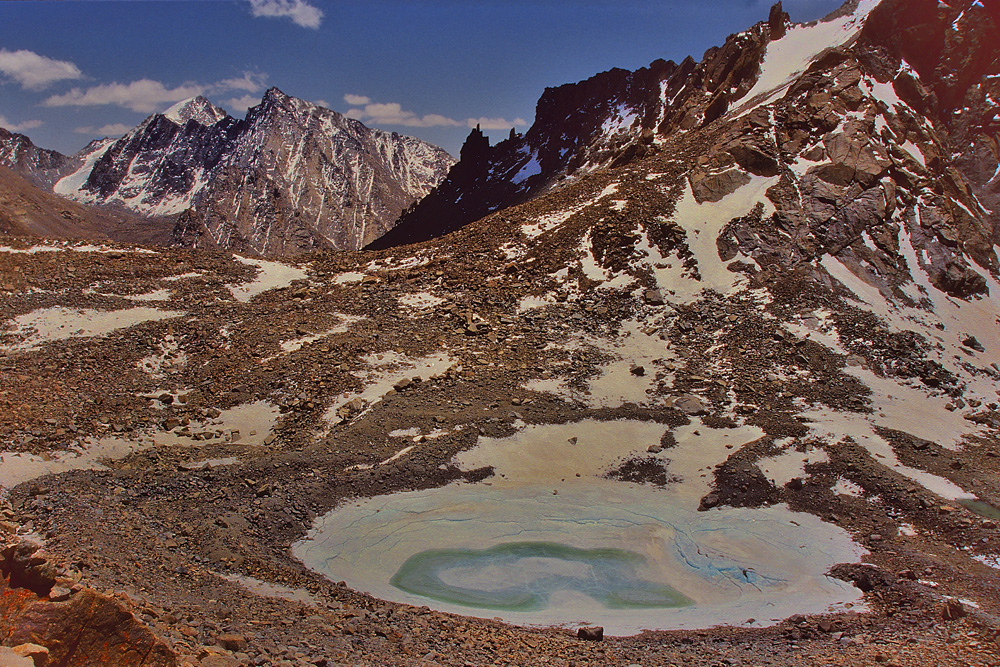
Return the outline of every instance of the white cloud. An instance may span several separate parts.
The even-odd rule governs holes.
[[[374,126],[437,127],[465,127],[472,128],[478,125],[487,130],[506,129],[516,126],[526,126],[524,118],[517,118],[511,121],[501,118],[468,118],[464,120],[458,120],[439,114],[420,115],[402,108],[401,103],[375,103],[365,96],[348,94],[344,96],[345,101],[356,107],[348,110],[345,115]]]
[[[320,26],[324,15],[323,11],[304,0],[250,0],[251,12],[254,17],[288,18],[301,27],[316,29]]]
[[[19,123],[15,123],[6,119],[4,116],[0,115],[0,127],[12,132],[22,132],[28,130],[37,128],[43,125],[42,120],[30,120]]]
[[[75,88],[64,94],[51,96],[43,102],[46,107],[118,105],[137,112],[149,113],[160,110],[173,103],[205,93],[205,86],[191,84],[168,88],[160,82],[147,79],[143,79],[127,84],[115,83],[98,85],[85,90]]]
[[[241,77],[222,80],[210,87],[214,91],[222,92],[227,91],[246,91],[251,93],[258,92],[264,89],[267,79],[267,74],[249,72],[245,72]]]
[[[414,127],[461,126],[459,122],[438,114],[430,114],[422,116],[410,111],[404,110],[400,103],[371,103],[366,105],[361,109],[357,110],[360,114],[357,119],[377,125],[394,125]]]
[[[74,130],[77,133],[92,136],[98,136],[115,137],[123,135],[133,129],[132,127],[123,123],[112,123],[99,128],[95,128],[90,126],[79,127]]]
[[[478,125],[484,130],[505,130],[514,127],[523,127],[527,125],[526,121],[522,118],[518,117],[511,121],[501,118],[490,118],[483,117],[476,119],[466,119],[466,125],[471,128]]]
[[[5,49],[0,49],[0,74],[20,84],[23,88],[31,90],[41,90],[58,81],[81,79],[83,75],[80,69],[71,62],[52,59],[27,50],[12,51]]]
[[[224,101],[225,107],[234,112],[244,112],[251,107],[260,104],[261,98],[253,95],[245,95],[241,97],[234,98]]]
[[[177,102],[199,95],[220,95],[227,92],[259,92],[266,84],[267,74],[246,72],[240,77],[227,79],[211,84],[187,83],[171,88],[159,81],[144,79],[125,84],[119,83],[102,84],[85,89],[74,88],[64,94],[50,96],[42,104],[49,107],[117,105],[137,112],[148,113],[160,111]],[[227,106],[236,110],[244,110],[260,100],[249,94],[226,101]]]

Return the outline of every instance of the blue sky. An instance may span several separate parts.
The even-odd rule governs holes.
[[[86,0],[0,2],[0,126],[28,134],[38,145],[72,154],[94,138],[122,133],[149,115],[193,94],[202,94],[240,118],[269,86],[362,119],[368,125],[420,137],[456,155],[471,125],[481,120],[495,139],[503,138],[513,124],[522,132],[532,123],[535,103],[545,87],[581,80],[612,67],[636,69],[658,58],[680,60],[690,54],[698,60],[706,49],[767,16],[770,0]],[[840,0],[785,0],[784,7],[797,22],[817,19],[840,6]]]

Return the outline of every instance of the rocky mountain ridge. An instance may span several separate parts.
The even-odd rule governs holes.
[[[201,96],[178,104],[164,113],[152,115],[119,140],[97,140],[72,158],[35,148],[25,136],[1,142],[0,163],[17,168],[37,184],[53,187],[56,193],[92,205],[115,207],[153,218],[179,216],[173,242],[183,245],[219,247],[262,255],[287,255],[317,248],[352,250],[360,248],[386,231],[404,208],[431,189],[454,161],[442,150],[416,139],[369,128],[335,112],[288,96],[273,87],[242,121],[233,118]]]
[[[730,37],[722,47],[709,49],[700,63],[689,58],[678,64],[660,61],[634,72],[612,70],[580,83],[547,90],[539,101],[535,123],[524,136],[514,135],[493,147],[477,130],[468,138],[460,160],[439,187],[405,213],[394,229],[370,246],[380,248],[432,238],[495,211],[537,197],[601,166],[622,164],[663,147],[673,137],[694,131],[722,131],[691,171],[690,182],[699,201],[720,199],[752,174],[765,177],[780,176],[785,187],[807,175],[806,159],[796,161],[816,145],[802,145],[804,133],[842,134],[833,122],[855,122],[833,148],[834,166],[814,170],[809,177],[839,189],[855,181],[866,191],[873,180],[889,175],[887,145],[897,152],[911,145],[918,132],[938,132],[921,140],[936,147],[945,160],[916,158],[922,169],[944,175],[960,205],[993,228],[997,221],[996,135],[997,57],[991,34],[996,25],[996,6],[979,3],[917,3],[912,13],[895,2],[853,1],[823,21],[807,26],[792,26],[778,2],[768,20]],[[879,155],[861,166],[872,173],[854,181],[855,163],[846,168],[839,160],[873,142],[881,146]],[[877,123],[859,126],[855,115],[868,99],[883,104],[892,120],[891,135],[882,136],[888,117],[870,117]],[[859,192],[844,197],[826,192],[843,206]],[[808,155],[821,162],[831,154],[825,150]],[[972,203],[966,192],[967,184],[983,206]],[[946,174],[950,168],[963,175],[961,183]],[[921,54],[909,65],[907,50]],[[972,239],[986,239],[981,230],[972,233]],[[784,116],[771,117],[770,110],[781,109]],[[793,101],[808,101],[807,107],[795,107]],[[767,135],[778,133],[780,146]],[[898,115],[896,101],[906,108]]]
[[[37,147],[27,136],[0,128],[0,165],[6,167],[33,184],[43,188],[50,188],[73,163],[73,159],[58,152]]]

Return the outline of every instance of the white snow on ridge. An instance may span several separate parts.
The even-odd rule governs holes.
[[[752,89],[744,96],[744,100],[751,101],[757,96],[778,89],[782,89],[793,81],[795,77],[805,71],[814,59],[828,48],[840,46],[852,39],[860,30],[868,14],[878,4],[879,0],[861,0],[855,13],[828,22],[811,25],[796,25],[789,29],[785,36],[768,44],[761,67],[760,77]]]
[[[835,258],[827,256],[821,260],[822,266],[836,279],[851,291],[865,308],[875,314],[894,330],[916,332],[932,345],[925,354],[966,383],[965,400],[974,399],[987,403],[998,400],[995,364],[1000,365],[1000,328],[997,323],[1000,312],[1000,283],[969,259],[969,266],[987,281],[989,295],[966,301],[952,298],[934,286],[921,263],[907,231],[903,228],[899,235],[900,249],[914,282],[901,287],[905,294],[916,300],[928,299],[932,307],[927,310],[900,304],[886,299],[877,289],[859,278]],[[909,428],[895,427],[949,447],[959,446],[963,436],[978,431],[978,425],[963,419],[958,411],[947,417],[943,413],[944,400],[936,401],[928,398],[919,402],[920,426],[926,426],[931,422],[929,414],[937,414],[943,423],[952,423],[951,432],[925,435],[913,431],[918,425]],[[981,352],[972,352],[964,343],[972,335],[985,349]],[[903,390],[898,388],[893,392],[899,399]]]
[[[881,83],[871,77],[867,77],[862,80],[863,86],[871,97],[885,104],[889,111],[895,113],[898,107],[910,108],[898,96],[892,82],[885,83]]]
[[[117,140],[113,139],[105,139],[92,151],[84,157],[84,161],[78,170],[69,175],[62,178],[53,186],[53,191],[57,194],[70,197],[76,197],[92,171],[95,164]]]
[[[541,173],[541,166],[538,157],[536,153],[532,153],[531,158],[518,172],[511,180],[512,183],[519,184],[531,177]]]
[[[926,169],[926,161],[924,156],[919,147],[911,141],[908,140],[899,146],[922,166]],[[956,201],[956,203],[962,204]]]
[[[226,117],[226,112],[201,96],[196,96],[179,102],[162,113],[167,119],[183,127],[189,120],[194,120],[202,125],[211,126]]]
[[[606,135],[613,135],[630,129],[638,117],[634,110],[622,103],[621,102],[613,111],[605,121],[602,126],[602,132]]]

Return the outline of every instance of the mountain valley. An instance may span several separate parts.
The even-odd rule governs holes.
[[[854,0],[821,22],[793,24],[777,3],[767,18],[696,60],[660,61],[637,71],[614,70],[543,93],[532,128],[494,145],[476,128],[456,161],[429,144],[377,130],[271,89],[241,122],[202,98],[155,115],[118,141],[98,142],[71,159],[16,139],[0,161],[0,472],[2,531],[0,643],[30,664],[88,665],[705,665],[1000,665],[1000,261],[995,251],[1000,207],[1000,4],[976,0]]]

